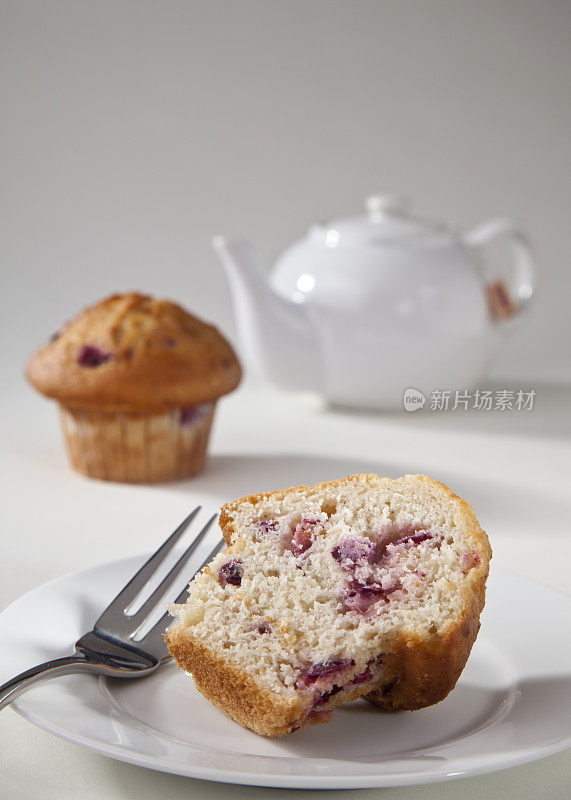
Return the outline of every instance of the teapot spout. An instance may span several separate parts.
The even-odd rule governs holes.
[[[285,389],[316,391],[322,390],[322,362],[316,327],[311,318],[306,304],[294,302],[278,293],[270,286],[267,276],[252,245],[244,240],[233,240],[217,235],[211,242],[225,270],[231,289],[239,335],[246,359],[254,371]]]

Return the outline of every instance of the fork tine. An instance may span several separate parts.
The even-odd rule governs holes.
[[[166,629],[168,623],[173,621],[171,614],[167,611],[138,643],[144,646],[153,638],[157,638],[158,641],[163,642],[162,636]],[[205,567],[223,548],[226,544],[223,538],[216,544],[193,575],[192,578]],[[188,589],[188,583],[173,602],[178,604],[184,599]]]
[[[128,615],[135,624],[141,623],[156,606],[159,601],[172,585],[185,566],[197,547],[204,538],[210,527],[218,515],[214,514],[207,522],[189,546],[168,573],[134,615]]]
[[[122,612],[131,603],[155,572],[158,567],[168,555],[201,509],[201,506],[197,506],[137,572],[110,603],[95,624],[97,627],[109,612],[113,613]]]
[[[226,544],[225,540],[221,538],[211,550],[202,563],[197,569],[193,575],[192,578],[200,572],[223,548]],[[172,603],[180,603],[184,596],[188,590],[188,583]]]

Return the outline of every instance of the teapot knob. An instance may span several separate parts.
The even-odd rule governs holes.
[[[386,193],[382,194],[375,194],[368,197],[365,202],[365,209],[371,217],[386,213],[393,214],[402,214],[406,212],[410,206],[410,201],[408,197],[399,193]]]

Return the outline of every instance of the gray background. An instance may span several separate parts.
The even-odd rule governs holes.
[[[313,220],[358,212],[366,195],[377,190],[401,190],[413,197],[417,211],[467,227],[490,215],[509,213],[524,222],[541,261],[542,289],[530,315],[505,346],[494,369],[496,376],[554,382],[571,377],[568,242],[571,179],[568,149],[571,108],[569,93],[571,4],[563,0],[462,0],[342,0],[141,1],[7,2],[1,2],[2,212],[2,333],[5,373],[18,384],[25,359],[61,321],[110,291],[134,288],[172,297],[234,333],[229,291],[209,244],[211,234],[219,232],[252,236],[268,263]]]

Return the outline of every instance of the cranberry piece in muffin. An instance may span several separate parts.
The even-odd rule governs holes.
[[[85,367],[97,367],[109,361],[112,357],[112,353],[108,352],[96,345],[89,345],[89,344],[82,347],[78,356],[78,365]]]

